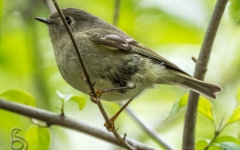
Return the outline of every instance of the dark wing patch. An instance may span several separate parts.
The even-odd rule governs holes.
[[[190,75],[178,67],[178,66],[164,58],[154,51],[142,44],[137,42],[134,40],[130,38],[128,39],[122,37],[114,34],[105,34],[110,32],[111,31],[106,31],[106,33],[104,34],[99,35],[99,32],[92,32],[95,30],[91,30],[91,32],[89,31],[86,33],[91,36],[91,38],[92,42],[103,45],[119,49],[120,50],[127,52],[136,53],[154,60],[158,61],[164,65],[168,68],[178,71],[186,75],[190,76]]]

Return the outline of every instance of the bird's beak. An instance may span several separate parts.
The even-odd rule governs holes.
[[[55,23],[50,19],[38,17],[34,17],[34,19],[35,19],[48,25],[51,25]]]

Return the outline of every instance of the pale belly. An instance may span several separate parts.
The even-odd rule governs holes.
[[[94,49],[96,51],[88,51],[88,53],[83,53],[83,58],[88,72],[90,76],[92,82],[96,82],[94,86],[95,90],[99,90],[113,88],[122,87],[126,86],[130,83],[136,86],[134,89],[130,89],[122,91],[121,90],[113,91],[106,93],[102,95],[101,99],[109,101],[121,101],[136,97],[145,89],[153,87],[157,82],[159,76],[165,72],[165,67],[158,64],[154,63],[149,59],[136,54],[128,54],[117,51],[109,52],[109,50],[101,49],[102,50]],[[74,88],[86,94],[89,94],[89,87],[83,78],[84,74],[83,72],[77,56],[74,50],[70,51],[62,51],[60,52],[55,50],[55,55],[62,55],[60,56],[56,56],[56,60],[57,64],[62,76],[68,84],[69,84]],[[66,42],[64,46],[70,46]]]

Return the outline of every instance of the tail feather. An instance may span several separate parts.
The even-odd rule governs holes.
[[[217,98],[216,94],[223,90],[222,89],[221,87],[217,85],[204,82],[196,79],[190,76],[188,76],[186,75],[173,70],[169,71],[171,72],[175,75],[177,75],[179,79],[177,80],[175,84],[177,84],[183,87],[188,88],[198,93],[206,96],[210,98],[215,99]]]

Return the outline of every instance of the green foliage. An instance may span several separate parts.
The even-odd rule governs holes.
[[[212,109],[212,105],[210,101],[207,99],[201,96],[200,95],[198,109],[198,113],[202,114],[203,115],[207,118],[211,120],[214,124],[214,117]],[[172,107],[172,108],[167,118],[165,119],[167,119],[178,113],[181,108],[187,105],[188,101],[188,98],[189,94],[185,94],[185,95],[181,97],[178,101],[176,101]]]
[[[195,147],[196,145],[196,150],[205,150],[207,146],[208,148],[209,146],[208,150],[223,150],[221,149],[228,150],[239,150],[240,146],[240,141],[237,139],[231,136],[223,136],[216,138],[210,145],[210,140],[199,140],[197,141]]]
[[[223,150],[239,150],[240,149],[240,145],[237,144],[232,142],[221,142],[223,143],[216,144],[214,145],[219,147]]]
[[[33,16],[46,17],[50,15],[42,1],[38,0],[36,1],[28,0],[22,1],[16,0],[6,1],[0,0],[0,76],[1,82],[0,91],[15,88],[23,89],[29,92],[38,100],[37,103],[39,107],[47,110],[54,111],[58,103],[55,92],[55,88],[64,91],[68,90],[75,95],[65,94],[65,97],[59,96],[62,101],[63,105],[70,101],[76,101],[80,111],[85,107],[86,99],[81,96],[74,96],[79,93],[68,86],[61,77],[56,65],[46,26],[34,20]],[[171,12],[176,12],[176,7],[171,6],[165,7],[154,5],[143,5],[143,2],[152,2],[145,0],[132,0],[128,1],[121,1],[119,23],[119,27],[140,42],[148,46],[156,49],[160,54],[169,56],[170,60],[176,63],[175,58],[184,60],[178,64],[181,68],[186,66],[190,68],[189,72],[194,69],[187,65],[190,62],[189,57],[198,54],[215,2],[207,0],[197,0],[196,3],[201,3],[195,10],[202,9],[202,13],[194,14],[198,17],[202,17],[202,21],[199,25],[189,19],[183,19]],[[206,77],[208,81],[213,81],[220,84],[224,89],[223,96],[227,100],[214,101],[214,110],[216,117],[224,110],[228,111],[233,107],[229,107],[231,98],[227,97],[224,92],[235,90],[232,85],[239,82],[239,44],[234,45],[234,41],[239,41],[239,34],[235,27],[228,23],[229,19],[224,18],[220,23],[225,32],[218,32],[218,36],[222,38],[216,38],[215,45],[216,48],[213,54],[217,60],[213,61],[209,64],[209,70]],[[179,99],[179,97],[185,90],[171,86],[161,86],[161,89],[148,90],[134,102],[129,106],[138,109],[141,115],[151,121],[158,122],[160,117],[169,107],[173,107],[167,118],[171,117],[179,112],[181,108],[187,105],[187,94]],[[83,9],[111,23],[113,19],[114,1],[104,0],[72,1],[58,0],[61,8],[74,7]],[[0,126],[0,149],[5,149],[9,144],[9,133],[12,127],[19,127],[24,131],[29,125],[29,120],[19,115],[2,110],[0,110],[1,119],[6,121],[1,121]],[[181,124],[184,116],[164,122],[165,125],[159,125],[159,131],[164,131],[174,145],[175,144],[180,149],[181,142],[176,134],[171,135],[172,131],[177,130],[182,130]],[[12,90],[14,91],[0,94],[1,98],[7,99],[36,107],[36,102],[28,99],[34,99],[25,92]],[[65,136],[57,130],[51,144],[54,149],[69,149],[70,144],[78,146],[78,144],[66,142]],[[206,100],[200,100],[199,105],[198,112],[208,118],[213,122],[215,117],[212,111],[212,104]],[[239,0],[230,0],[230,17],[239,24]],[[81,115],[86,116],[84,119],[97,117],[101,119],[101,115],[94,113],[95,106],[89,109],[81,112]],[[127,132],[130,137],[133,135],[144,143],[150,139],[134,129]],[[214,133],[211,127],[205,126],[201,126],[201,135],[196,135],[197,140],[201,136],[208,137]],[[38,132],[45,128],[35,127],[34,133],[28,133],[28,138],[32,134],[45,137],[50,143],[50,136],[42,135]],[[104,104],[106,110],[112,113],[118,111],[114,109],[112,102]],[[121,124],[119,129],[125,130],[126,121],[124,117],[120,117],[118,121]],[[236,112],[233,112],[228,125],[239,120]],[[222,55],[221,54],[226,51],[220,47],[226,47],[224,38],[228,39],[227,44],[231,43],[231,49]],[[221,141],[222,137],[215,139],[214,144],[225,142],[238,143],[230,139]],[[201,150],[211,141],[209,140],[204,141],[200,141]],[[240,90],[239,88],[236,100],[239,105],[240,100]],[[205,120],[199,120],[197,123],[203,125]],[[82,145],[83,149],[89,149],[86,141],[86,145]],[[209,150],[216,148],[220,146],[212,145]],[[218,71],[216,76],[215,68],[210,68],[212,66],[216,67]],[[230,144],[221,144],[225,148]],[[172,105],[173,100],[180,99]],[[130,122],[127,129],[131,129]],[[191,7],[183,2],[186,7]],[[99,119],[99,125],[103,121]],[[51,128],[51,132],[55,130],[55,128]],[[236,128],[230,128],[230,132]],[[35,143],[40,146],[39,141]],[[228,86],[228,91],[224,88]],[[45,149],[50,149],[46,145]],[[219,65],[221,69],[218,70]]]
[[[45,150],[49,149],[51,139],[49,129],[43,127],[35,126],[30,126],[28,130],[25,132],[25,136],[24,136],[27,142],[28,142],[29,150]]]
[[[220,147],[215,145],[213,145],[208,148],[208,150],[224,150]],[[224,149],[225,150],[225,149]]]
[[[238,24],[240,23],[240,1],[238,0],[230,0],[230,5],[229,12],[231,17],[234,21],[235,22]]]
[[[216,143],[219,143],[230,142],[240,145],[240,140],[231,136],[222,136],[217,138],[213,141]]]
[[[76,95],[72,95],[69,93],[63,94],[57,90],[57,92],[56,90],[57,94],[61,100],[62,102],[62,107],[64,107],[64,103],[67,103],[69,101],[74,101],[78,106],[79,110],[82,110],[86,104],[86,99],[82,97]]]
[[[179,112],[181,108],[187,105],[188,99],[188,95],[190,94],[186,94],[179,99],[179,100],[174,103],[169,114],[165,120],[166,120],[171,117],[175,115]]]
[[[225,127],[233,123],[240,121],[240,105],[238,104],[227,121],[225,125],[222,126],[222,122],[221,122],[217,131],[215,131],[214,136],[210,143],[209,140],[199,140],[196,144],[196,146],[197,150],[206,149],[206,147],[210,147],[207,149],[212,150],[216,150],[220,149],[229,150],[239,150],[240,148],[240,140],[235,138],[236,137],[228,136],[224,136],[218,137]],[[203,102],[204,106],[207,106],[207,108],[204,112],[204,108],[202,111],[204,116],[210,119],[212,116],[212,114],[209,110],[212,112],[212,108],[211,105],[208,104],[207,100],[202,100]],[[210,120],[214,121],[213,118]],[[238,92],[239,92],[238,90],[237,94],[238,96]],[[204,104],[205,103],[206,101],[206,104]],[[198,110],[199,112],[199,109]]]
[[[206,147],[209,145],[210,141],[211,140],[198,140],[196,143],[195,148],[196,146],[196,150],[206,150]],[[221,150],[223,149],[218,146],[212,145],[208,147],[208,150]]]
[[[214,123],[214,117],[212,108],[212,104],[207,98],[200,96],[199,100],[198,113],[202,114],[204,116],[209,119]]]
[[[226,126],[235,122],[240,121],[240,105],[236,107],[231,115],[228,120],[226,124]]]
[[[86,103],[86,99],[82,97],[74,95],[70,97],[68,101],[73,101],[77,103],[78,105],[79,110],[81,110],[85,107]]]
[[[29,94],[21,90],[17,89],[13,89],[6,91],[2,93],[0,93],[0,97],[13,102],[16,102],[31,106],[36,107],[36,102],[34,98]]]
[[[0,3],[0,20],[2,16],[3,6],[3,0],[1,0]],[[0,28],[0,30],[1,30],[1,29]]]
[[[202,150],[208,145],[209,141],[210,140],[198,140],[195,145],[196,149],[197,150]]]
[[[240,88],[239,86],[236,96],[236,101],[239,105],[240,103]]]

